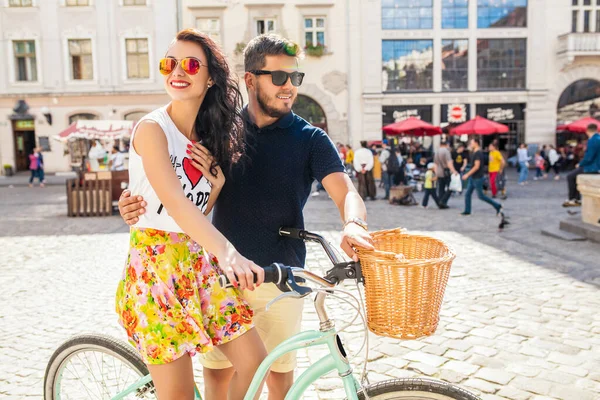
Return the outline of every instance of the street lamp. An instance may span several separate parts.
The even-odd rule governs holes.
[[[44,116],[49,125],[52,125],[52,116],[49,108],[45,106],[44,106],[39,109]]]

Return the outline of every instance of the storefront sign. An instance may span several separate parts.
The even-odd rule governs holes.
[[[514,110],[510,109],[504,109],[499,107],[497,108],[488,109],[487,114],[487,118],[493,121],[512,120],[516,119],[515,118]]]
[[[382,106],[383,116],[383,124],[385,125],[405,120],[410,117],[414,117],[430,123],[432,122],[432,106]]]
[[[35,126],[33,120],[19,120],[15,122],[15,130],[34,130]]]
[[[477,105],[477,115],[479,115],[493,121],[515,121],[524,120],[524,114],[525,104],[521,103],[513,104],[507,103],[509,104],[481,104]]]
[[[459,123],[466,122],[467,119],[466,106],[465,104],[448,104],[447,119],[447,123]]]

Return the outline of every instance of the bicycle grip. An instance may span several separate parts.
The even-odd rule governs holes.
[[[263,268],[264,270],[264,283],[272,283],[279,284],[285,281],[284,273],[281,265],[275,263],[271,265]],[[219,275],[219,282],[222,288],[227,288],[234,287],[226,275]],[[253,273],[254,277],[254,283],[258,279],[256,273]]]
[[[301,239],[301,240],[305,239],[306,235],[306,231],[302,229],[283,227],[279,229],[279,235],[281,236],[288,237],[296,239]]]

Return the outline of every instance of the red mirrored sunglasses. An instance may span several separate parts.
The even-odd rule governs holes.
[[[199,59],[192,57],[187,57],[180,60],[173,58],[162,58],[159,63],[159,70],[162,75],[168,75],[172,73],[176,68],[178,64],[181,64],[182,69],[189,75],[195,75],[199,72],[200,68],[204,64]]]

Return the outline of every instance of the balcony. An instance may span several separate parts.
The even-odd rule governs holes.
[[[559,36],[558,42],[557,55],[564,65],[572,63],[576,57],[596,56],[600,56],[600,33],[570,33]]]

